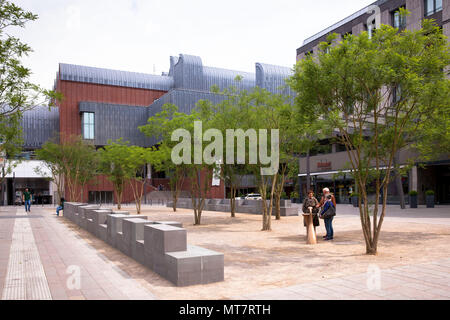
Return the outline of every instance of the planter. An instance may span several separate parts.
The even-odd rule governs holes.
[[[412,195],[408,196],[410,197],[409,201],[410,203],[410,208],[418,208],[417,201],[417,195]]]
[[[435,204],[434,202],[435,198],[434,200],[434,195],[426,195],[426,204],[427,208],[434,208]]]
[[[354,207],[358,207],[359,205],[358,201],[358,197],[353,196],[351,199],[352,199],[353,208]]]

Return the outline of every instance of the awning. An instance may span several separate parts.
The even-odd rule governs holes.
[[[355,170],[350,169],[350,170],[331,171],[323,172],[315,172],[309,174],[312,176],[324,175],[335,174],[340,174],[351,173]],[[300,177],[304,177],[308,175],[305,173],[297,175]],[[380,167],[380,170],[386,170],[387,168],[387,166],[383,166],[385,167]],[[400,168],[406,167],[405,166],[405,165],[401,165]],[[391,169],[394,169],[392,166]],[[371,168],[374,169],[376,168]]]

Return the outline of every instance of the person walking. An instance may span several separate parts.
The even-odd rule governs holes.
[[[23,194],[23,199],[25,206],[26,213],[27,212],[31,212],[31,197],[32,197],[31,193],[30,193],[28,188],[26,188]]]
[[[307,214],[311,213],[310,212],[309,208],[311,207],[312,208],[313,218],[313,222],[314,228],[321,225],[320,224],[318,214],[319,210],[318,206],[319,202],[318,201],[314,196],[314,193],[312,190],[308,191],[308,195],[304,200],[302,209],[303,213]],[[304,220],[304,225],[306,228],[306,223]]]

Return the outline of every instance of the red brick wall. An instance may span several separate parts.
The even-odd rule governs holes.
[[[58,80],[56,90],[62,93],[65,98],[59,103],[60,121],[60,130],[62,136],[81,135],[81,120],[78,107],[80,101],[84,101],[141,106],[149,106],[154,101],[166,93],[165,91],[142,89],[87,83],[83,83],[70,81]],[[88,202],[88,191],[113,191],[113,187],[110,181],[105,177],[98,177],[95,182],[88,185],[83,192],[83,202]],[[220,199],[224,198],[224,186],[222,181],[220,187],[212,187],[208,193],[208,198],[216,198]],[[123,197],[123,202],[130,202],[134,200],[131,187],[126,186]],[[167,179],[161,179],[156,185],[160,183],[165,186],[165,190],[169,190]],[[183,190],[190,190],[190,183],[187,178],[183,186]],[[146,192],[154,191],[152,187],[148,186]]]
[[[113,86],[97,84],[58,80],[56,90],[62,93],[65,98],[59,103],[60,121],[60,131],[63,137],[73,135],[81,135],[81,120],[78,107],[80,101],[86,101],[119,104],[139,106],[147,106],[167,92],[163,91]],[[83,193],[83,202],[87,202],[88,198],[88,191],[113,191],[113,187],[110,181],[105,177],[98,177],[95,183],[88,184]],[[127,186],[124,191],[123,201],[128,202],[133,200],[133,196],[131,188]],[[147,192],[152,190],[149,186]]]
[[[78,106],[79,102],[84,101],[120,104],[139,106],[147,106],[167,92],[163,91],[151,90],[123,87],[67,81],[59,80],[57,84],[57,90],[63,94],[64,98],[59,104],[60,118],[60,131],[66,135],[81,135],[81,119],[79,113]]]

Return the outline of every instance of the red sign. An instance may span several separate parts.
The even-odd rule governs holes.
[[[330,162],[318,162],[317,165],[318,170],[323,171],[327,171],[332,169],[332,163]]]

